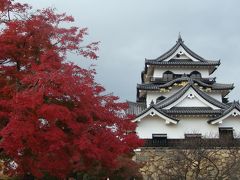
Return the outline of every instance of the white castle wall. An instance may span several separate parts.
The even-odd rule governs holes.
[[[198,99],[196,98],[190,99],[186,97],[187,98],[184,98],[181,102],[177,103],[176,103],[175,107],[209,107],[209,106]],[[171,107],[174,107],[172,106],[165,108],[167,109]]]
[[[183,67],[180,69],[181,68],[167,67],[156,67],[155,69],[154,67],[153,77],[162,77],[164,72],[168,71],[172,71],[175,74],[189,74],[194,71],[196,71],[200,72],[203,78],[208,78],[209,76],[209,70],[205,68],[198,68],[190,67],[192,68]]]
[[[239,115],[235,117],[234,116],[230,116],[224,120],[223,120],[222,124],[219,124],[219,127],[233,127],[234,131],[234,137],[236,138],[240,138],[240,117]]]
[[[167,98],[171,96],[177,92],[178,89],[179,91],[179,87],[177,88],[178,87],[174,87],[168,92],[152,91],[148,91],[146,97],[146,98],[147,107],[150,105],[151,101],[155,101],[153,102],[156,103],[156,99],[161,96],[165,96]]]
[[[184,134],[187,133],[201,133],[204,137],[209,138],[218,138],[219,136],[219,127],[232,127],[234,130],[234,137],[238,136],[239,138],[240,130],[240,118],[239,116],[235,117],[231,116],[224,120],[222,124],[218,125],[212,125],[207,123],[208,118],[192,117],[184,117],[180,119],[179,123],[175,125],[173,124],[165,124],[165,120],[157,116],[148,116],[144,118],[139,122],[137,124],[136,132],[140,138],[152,138],[152,134],[167,134],[167,138],[172,139],[180,139],[184,138]]]
[[[156,99],[160,96],[165,94],[161,94],[160,92],[149,92],[148,90],[146,97],[146,103],[147,107],[149,107],[152,100],[155,104],[156,103]]]

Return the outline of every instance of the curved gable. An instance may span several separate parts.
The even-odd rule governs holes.
[[[213,109],[220,109],[220,108],[210,103],[205,99],[200,96],[191,86],[178,100],[164,108],[165,109],[169,109],[173,107],[209,107]]]
[[[165,120],[165,123],[168,124],[172,123],[173,124],[177,124],[179,120],[178,120],[167,115],[163,112],[159,110],[158,110],[152,106],[146,110],[136,117],[133,121],[134,122],[139,122],[144,118],[148,116],[156,116]]]
[[[193,82],[188,82],[188,84],[186,85],[175,93],[175,94],[168,98],[156,104],[156,107],[159,109],[163,108],[165,109],[169,109],[175,106],[185,99],[186,97],[189,98],[189,102],[190,104],[190,99],[192,99],[196,97],[198,100],[198,102],[204,106],[201,107],[210,107],[214,109],[227,109],[229,106],[213,98],[195,87],[194,88]],[[199,106],[199,104],[198,105],[195,106]]]

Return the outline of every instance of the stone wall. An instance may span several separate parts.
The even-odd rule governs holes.
[[[196,147],[193,149],[180,149],[158,148],[142,148],[137,151],[133,159],[142,165],[142,168],[139,168],[144,180],[157,180],[161,179],[165,180],[176,179],[205,179],[240,179],[240,148],[216,148],[212,149],[200,148]]]

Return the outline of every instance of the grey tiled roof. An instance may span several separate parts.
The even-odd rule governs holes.
[[[138,116],[142,115],[143,114],[148,111],[152,107],[160,113],[164,114],[165,116],[170,118],[174,120],[180,121],[174,117],[177,115],[209,115],[215,117],[207,121],[210,123],[224,116],[230,112],[235,108],[239,110],[240,112],[240,105],[238,102],[228,103],[226,104],[218,101],[200,90],[194,85],[194,81],[190,80],[188,84],[173,95],[170,97],[163,100],[156,104],[152,105],[148,108],[142,111]],[[170,109],[162,109],[165,107],[169,105],[174,102],[182,96],[191,86],[202,98],[203,98],[210,103],[220,108],[221,109],[213,109],[209,107],[173,107]],[[220,86],[219,84],[216,85]]]
[[[208,84],[204,82],[201,82],[203,81],[196,79],[194,79],[192,80],[202,86],[207,87],[209,87],[213,89],[214,90],[230,90],[234,88],[234,84],[226,84],[218,83]]]
[[[181,63],[185,65],[193,64],[198,65],[219,65],[220,63],[220,61],[215,61],[207,60],[198,55],[187,47],[182,39],[183,38],[178,38],[178,39],[175,45],[168,51],[159,57],[155,59],[146,59],[146,63],[150,64],[151,63],[160,63],[162,65],[166,64],[179,65],[177,64]],[[182,46],[186,52],[198,60],[200,61],[198,62],[193,62],[195,61],[189,62],[184,61],[182,62],[165,62],[161,62],[171,56],[180,46]]]
[[[128,101],[127,100],[128,108],[126,111],[127,114],[132,114],[136,115],[141,113],[142,111],[146,109],[146,104],[144,103],[140,103]]]
[[[155,60],[151,60],[145,59],[145,64],[148,65],[153,65],[170,66],[178,66],[182,65],[187,66],[218,66],[220,65],[220,61],[203,61],[205,62],[199,61],[190,61],[188,62],[184,61],[180,61],[180,60],[177,62],[161,61],[160,62]]]
[[[163,111],[167,113],[168,114],[175,114],[173,115],[180,114],[185,114],[183,115],[187,114],[187,115],[191,114],[195,114],[199,115],[199,114],[216,115],[221,115],[223,111],[224,110],[220,109],[215,110],[209,107],[173,107],[173,108],[166,110]]]
[[[205,93],[200,90],[193,85],[193,82],[189,82],[189,83],[174,94],[171,96],[161,101],[156,104],[156,107],[161,109],[171,104],[177,100],[191,87],[204,99],[210,103],[220,108],[221,108],[225,109],[229,107],[228,105],[218,101]]]
[[[137,84],[137,89],[144,90],[159,90],[161,88],[165,88],[173,85],[174,83],[184,81],[194,81],[192,82],[196,83],[201,86],[213,89],[214,90],[230,90],[234,88],[234,85],[232,84],[225,84],[217,83],[209,84],[205,83],[200,80],[192,78],[186,77],[180,77],[182,78],[178,78],[164,84],[156,84],[152,83],[146,84]]]

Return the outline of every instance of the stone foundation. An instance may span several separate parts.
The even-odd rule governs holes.
[[[134,156],[134,160],[142,165],[142,168],[139,168],[144,180],[149,180],[188,179],[199,179],[240,179],[240,148],[231,148],[225,149],[217,148],[211,149],[197,148],[193,149],[180,149],[158,148],[141,148],[141,151],[136,151],[136,155]]]

